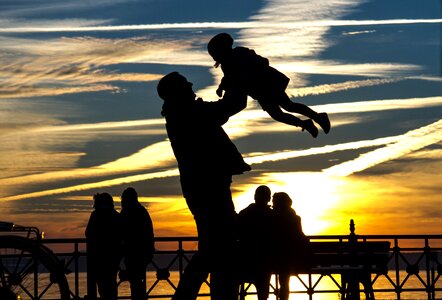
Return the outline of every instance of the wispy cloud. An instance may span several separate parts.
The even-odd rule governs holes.
[[[143,170],[153,170],[163,168],[170,168],[176,164],[168,141],[166,140],[146,147],[126,157],[119,158],[114,161],[86,169],[72,167],[67,170],[57,171],[0,179],[0,185],[4,187],[18,186],[24,182],[31,184],[45,184],[49,182],[60,182],[67,179],[88,180],[105,176],[118,176],[134,172],[143,172]],[[144,120],[115,122],[108,122],[93,124],[63,125],[48,125],[24,130],[21,135],[26,138],[17,140],[34,140],[38,146],[38,141],[46,143],[51,141],[50,137],[54,135],[54,143],[60,140],[80,138],[79,142],[83,143],[92,139],[94,135],[106,132],[117,135],[132,131],[144,134],[151,129],[153,134],[164,134],[163,119]],[[338,151],[358,149],[394,144],[406,139],[414,133],[404,135],[388,137],[371,140],[363,140],[334,145],[328,145],[304,150],[271,152],[267,153],[251,153],[246,155],[248,163],[255,164],[292,158],[330,153]],[[320,108],[332,114],[337,113],[349,113],[399,109],[409,109],[423,107],[442,106],[442,97],[426,98],[370,101],[350,103],[329,104],[315,107]],[[287,131],[292,130],[289,126],[273,122],[266,113],[259,109],[243,111],[228,122],[226,129],[233,138],[245,137],[251,133]],[[81,156],[81,154],[70,153],[60,153],[61,157],[65,157],[73,162]],[[42,144],[41,149],[48,152],[46,156],[39,156],[49,158],[54,153],[43,149],[49,149]],[[354,119],[347,122],[340,122],[338,117],[334,126],[358,121]],[[17,159],[11,159],[9,154],[9,161],[17,161]],[[417,133],[427,131],[423,129]],[[141,176],[131,178],[145,178]],[[60,139],[60,133],[64,137]]]
[[[402,136],[396,136],[394,137],[389,137],[370,140],[358,141],[334,145],[328,145],[316,148],[311,148],[303,150],[288,151],[284,151],[276,153],[266,154],[258,153],[252,154],[246,158],[246,162],[250,164],[257,164],[266,162],[277,161],[288,159],[313,155],[317,155],[330,153],[338,151],[351,150],[360,149],[370,147],[381,146],[395,142],[399,140]]]
[[[3,37],[0,41],[0,79],[2,83],[0,90],[0,98],[17,98],[37,96],[51,96],[71,93],[101,91],[120,91],[115,83],[119,81],[150,81],[157,80],[162,76],[158,74],[123,73],[106,71],[103,67],[120,63],[129,63],[141,59],[152,57],[159,59],[161,53],[166,56],[180,50],[189,48],[188,43],[179,43],[168,41],[156,41],[145,38],[113,39],[104,39],[84,37],[80,38],[62,38],[42,41],[38,40],[9,38]]]
[[[119,178],[77,185],[60,188],[41,191],[11,196],[1,198],[4,201],[8,201],[41,197],[50,195],[54,195],[61,194],[78,191],[94,189],[113,186],[118,185],[142,181],[153,179],[175,176],[179,175],[178,169],[174,169],[170,170],[145,174],[128,176]]]
[[[254,164],[306,156],[324,154],[339,151],[384,146],[360,156],[359,158],[323,170],[324,176],[347,176],[359,171],[372,167],[377,164],[395,159],[432,144],[442,141],[442,120],[432,124],[406,133],[402,135],[371,140],[359,141],[302,150],[266,154],[260,153],[250,154],[246,159],[247,163]],[[124,173],[131,169],[139,169],[140,162],[147,157],[157,157],[161,152],[164,157],[163,161],[173,165],[173,155],[166,149],[171,147],[167,141],[152,149],[147,152],[143,150],[136,154],[93,169],[81,170],[62,171],[44,174],[31,175],[18,178],[0,180],[1,185],[10,185],[24,180],[29,183],[33,183],[65,179],[73,177],[78,178],[87,178],[91,179],[99,175]],[[103,181],[97,181],[89,183],[17,195],[4,197],[3,200],[14,200],[51,195],[111,186],[157,178],[161,178],[178,175],[178,169],[169,169],[169,170],[137,175],[125,176]],[[161,166],[160,162],[156,161],[145,167],[150,170],[155,166]]]
[[[72,179],[79,180],[86,179],[90,180],[94,178],[109,176],[115,176],[119,174],[125,174],[145,170],[152,170],[174,166],[175,164],[174,157],[168,141],[163,141],[146,147],[126,157],[119,158],[114,161],[93,167],[89,168],[76,168],[71,166],[65,170],[47,171],[51,169],[47,167],[46,172],[40,172],[35,174],[6,178],[0,179],[0,186],[8,187],[9,186],[19,186],[25,182],[28,184],[43,184],[51,182],[59,182]],[[9,155],[8,158],[11,161],[18,161],[17,155],[26,155],[26,153],[20,152],[21,153]],[[79,158],[75,153],[60,153],[61,157],[65,158],[70,155],[73,158]],[[49,151],[45,152],[42,148],[44,154],[49,158],[54,154]],[[78,133],[73,136],[77,135],[88,141],[87,136]],[[45,131],[41,131],[39,136],[43,136]],[[34,155],[39,156],[40,154],[35,151]],[[35,129],[34,134],[39,133]]]
[[[71,26],[69,18],[67,21],[59,20],[49,27],[39,26],[8,27],[4,28],[0,28],[0,32],[7,33],[54,32],[90,32],[105,31],[154,30],[177,29],[261,29],[265,30],[274,29],[280,27],[281,23],[272,21],[266,23],[250,21],[248,22],[200,22],[178,23],[148,24],[122,25],[88,26]],[[308,27],[315,28],[321,27],[346,26],[392,25],[407,24],[424,24],[441,23],[442,19],[393,19],[391,20],[331,20],[288,22],[283,23],[286,29],[295,29]],[[109,22],[109,20],[97,20],[92,22],[98,23],[103,22]]]
[[[74,94],[88,92],[108,91],[112,91],[116,92],[120,90],[118,87],[110,85],[94,85],[90,86],[70,87],[55,87],[51,88],[23,86],[15,88],[9,87],[0,87],[0,99],[26,98],[34,97],[49,96],[54,96],[66,94]]]
[[[306,74],[348,75],[353,76],[378,77],[380,78],[399,77],[408,77],[415,74],[417,71],[421,71],[422,67],[410,64],[390,63],[350,63],[335,61],[323,61],[315,59],[316,60],[290,61],[275,63],[274,66],[280,71],[288,73],[294,73],[299,75]]]
[[[401,136],[399,140],[386,146],[361,155],[355,159],[329,168],[323,171],[324,172],[329,175],[338,176],[347,176],[357,172],[359,172],[384,162],[396,159],[412,152],[442,141],[442,119],[436,122],[431,124],[408,132]]]
[[[128,2],[133,0],[103,0],[87,1],[67,0],[60,2],[61,1],[45,0],[41,0],[37,1],[10,1],[0,5],[0,17],[7,18],[19,18],[33,16],[41,17],[42,13],[56,13],[70,11],[70,12],[75,11],[90,10],[97,9],[97,7],[105,7]]]
[[[314,108],[320,111],[326,111],[332,113],[344,113],[367,112],[390,110],[405,109],[409,109],[425,107],[436,107],[442,105],[442,97],[427,97],[423,98],[395,99],[379,100],[367,101],[351,102],[335,104],[318,105]]]
[[[65,27],[69,28],[70,27],[74,28],[81,27],[97,26],[110,25],[113,20],[85,19],[76,18],[64,19],[42,19],[44,20],[37,19],[15,18],[16,19],[8,18],[0,18],[0,24],[1,28],[5,29],[12,28],[31,28],[29,29],[38,28]]]
[[[357,89],[357,88],[374,86],[391,83],[397,82],[403,79],[397,79],[394,78],[390,79],[372,79],[341,82],[343,83],[326,84],[308,87],[294,88],[287,89],[286,92],[292,97],[303,97],[309,95],[315,95],[326,94],[353,89]]]
[[[374,33],[377,31],[375,30],[364,30],[360,31],[349,31],[341,33],[344,35],[354,35],[367,34]]]

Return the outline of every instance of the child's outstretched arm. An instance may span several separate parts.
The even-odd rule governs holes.
[[[220,84],[219,85],[216,91],[216,95],[217,93],[218,97],[222,97],[223,95],[223,91],[227,90],[226,89],[226,82],[225,77],[223,77]]]

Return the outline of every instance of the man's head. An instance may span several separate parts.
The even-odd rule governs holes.
[[[233,43],[233,39],[229,34],[225,33],[220,33],[215,36],[209,41],[208,46],[208,51],[209,53],[216,62],[215,67],[218,67],[219,63],[223,63],[224,59],[230,55],[232,50]]]
[[[165,101],[172,102],[177,101],[190,100],[195,100],[196,96],[192,88],[192,83],[188,82],[186,78],[177,72],[172,72],[163,77],[159,82],[157,86],[157,91],[159,96]]]
[[[256,189],[254,197],[255,201],[256,204],[261,205],[267,205],[269,202],[271,197],[271,193],[270,189],[266,186],[265,185],[261,185]]]
[[[123,192],[121,196],[121,204],[123,209],[126,208],[130,208],[136,206],[138,202],[138,195],[135,189],[131,187],[127,187]]]

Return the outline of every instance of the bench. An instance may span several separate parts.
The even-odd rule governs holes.
[[[319,280],[324,276],[330,276],[333,281],[340,287],[340,292],[344,300],[360,300],[360,282],[364,287],[364,291],[366,299],[374,300],[374,295],[371,278],[372,274],[379,275],[388,273],[388,267],[390,242],[386,241],[358,241],[357,237],[354,232],[354,223],[351,219],[350,226],[350,234],[348,238],[337,241],[318,241],[312,240],[309,242],[311,255],[309,268],[294,275],[305,274],[317,274],[321,276]],[[333,278],[332,274],[339,274],[341,277],[341,285]],[[245,292],[244,288],[244,284],[241,285],[240,299],[244,299]],[[312,290],[307,292],[313,293]]]
[[[388,266],[390,242],[376,241],[350,241],[328,242],[317,241],[310,244],[313,255],[312,262],[312,266],[309,271],[310,274],[317,274],[325,276],[330,276],[333,274],[341,274],[341,287],[342,299],[359,299],[360,290],[359,289],[359,283],[363,284],[366,299],[374,299],[374,295],[372,287],[371,276],[373,274],[379,275],[388,273]]]

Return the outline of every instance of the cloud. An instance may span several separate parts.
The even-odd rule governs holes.
[[[7,26],[0,29],[0,33],[11,33],[54,32],[72,32],[129,31],[140,30],[138,31],[155,30],[182,29],[228,29],[259,30],[260,33],[274,32],[275,30],[284,31],[310,28],[311,33],[318,32],[323,33],[325,28],[340,26],[344,27],[349,26],[365,26],[419,24],[427,24],[442,23],[442,19],[403,19],[381,20],[337,20],[329,19],[293,22],[289,20],[292,16],[279,19],[274,19],[269,22],[263,22],[264,19],[255,21],[237,22],[199,22],[177,23],[145,24],[117,25],[92,25],[112,22],[109,20],[92,20],[84,21],[80,19],[55,20],[52,24],[50,20],[41,21],[45,26],[38,26],[39,23],[30,23],[24,26]],[[274,36],[273,41],[284,41],[284,39]],[[281,28],[281,24],[284,24],[284,29]],[[15,25],[20,22],[14,21]]]
[[[326,84],[308,87],[292,88],[286,90],[287,94],[292,97],[303,97],[309,95],[315,95],[326,94],[353,89],[357,89],[357,88],[374,86],[391,83],[397,82],[403,79],[398,78],[393,78],[391,79],[372,79],[351,81],[341,82],[343,83]]]
[[[393,99],[365,101],[330,104],[320,105],[314,106],[315,110],[322,111],[326,111],[330,113],[346,113],[367,112],[382,111],[387,110],[410,109],[420,108],[427,107],[436,107],[442,105],[442,97],[425,97],[421,98]]]
[[[442,97],[427,97],[423,98],[395,99],[376,100],[327,104],[310,106],[316,111],[326,111],[329,115],[336,114],[349,114],[371,112],[391,110],[410,109],[414,109],[428,107],[437,107],[442,106]],[[246,136],[253,133],[277,132],[289,131],[293,129],[285,124],[273,121],[267,113],[261,109],[253,109],[249,108],[245,110],[229,119],[229,122],[224,126],[230,137],[237,138]],[[339,126],[348,124],[361,122],[362,118],[355,116],[346,117],[340,116],[333,117],[333,126]],[[254,103],[249,102],[248,106],[251,107]]]
[[[0,99],[26,98],[34,97],[49,96],[54,96],[66,94],[74,94],[87,92],[110,91],[116,92],[119,91],[119,88],[111,85],[94,85],[90,86],[68,87],[60,87],[49,88],[37,87],[23,86],[15,88],[7,87],[0,87]]]
[[[96,9],[99,7],[103,7],[110,6],[122,3],[126,3],[132,0],[101,0],[89,1],[67,0],[62,1],[46,0],[41,0],[37,1],[14,1],[6,2],[6,5],[0,5],[0,17],[7,18],[16,18],[34,16],[40,16],[44,13],[59,13],[69,11],[76,11]]]
[[[120,90],[115,83],[121,81],[153,81],[161,78],[161,74],[120,73],[116,71],[107,71],[103,67],[122,63],[128,63],[151,57],[158,59],[162,55],[167,56],[190,47],[188,43],[180,43],[168,41],[156,41],[145,38],[113,39],[103,39],[87,37],[73,38],[61,38],[42,41],[36,40],[0,37],[0,79],[2,83],[0,90],[0,98],[18,98],[38,96],[51,96],[82,92],[111,91],[115,92]]]
[[[9,28],[28,28],[32,30],[34,28],[40,28],[63,27],[86,27],[93,26],[106,25],[111,24],[112,20],[82,19],[78,18],[60,19],[45,19],[41,20],[37,19],[15,18],[16,19],[8,18],[0,18],[0,25],[2,29],[6,30]]]
[[[115,160],[111,162],[86,169],[80,168],[49,172],[0,179],[0,185],[4,188],[2,194],[6,195],[8,191],[24,183],[42,185],[53,182],[61,182],[65,180],[84,180],[93,181],[101,177],[110,176],[116,178],[109,181],[99,181],[81,186],[81,189],[103,186],[101,184],[114,184],[156,178],[156,170],[162,169],[166,170],[175,166],[175,161],[169,142],[165,140],[144,148],[130,155]],[[94,138],[95,135],[108,132],[112,135],[118,136],[133,131],[137,134],[145,134],[145,130],[153,130],[153,134],[165,134],[163,126],[164,119],[144,120],[71,125],[58,124],[29,128],[21,133],[22,138],[14,140],[26,141],[31,139],[43,152],[49,160],[52,154],[53,143],[64,142],[68,139],[80,139],[74,143],[83,143]],[[423,128],[401,135],[368,140],[357,141],[334,145],[329,145],[302,150],[261,153],[250,153],[246,155],[246,159],[250,164],[255,164],[292,158],[331,153],[338,151],[359,149],[372,147],[387,146],[380,149],[394,149],[409,146],[404,151],[409,152],[435,142],[440,136],[435,129],[440,129],[440,124],[435,123],[431,130]],[[403,109],[409,109],[442,105],[442,97],[368,101],[322,105],[313,107],[335,114]],[[265,112],[259,109],[249,109],[238,114],[227,123],[226,129],[231,136],[236,139],[253,133],[286,131],[291,130],[290,126],[273,122]],[[362,164],[367,169],[372,163],[379,163],[392,159],[391,153],[386,150],[380,150],[374,153],[388,153],[380,156],[369,154]],[[325,171],[329,173],[349,172],[348,170],[358,169],[359,160]],[[71,156],[59,154],[70,162],[70,167],[82,154],[73,152]],[[358,119],[341,119],[337,117],[334,126],[351,122],[358,122]],[[78,186],[55,189],[56,192],[76,190]],[[134,172],[144,172],[150,170],[146,175],[125,175]],[[8,161],[21,161],[8,155]],[[417,134],[418,138],[413,137]]]
[[[2,200],[5,201],[9,201],[22,199],[26,199],[51,195],[54,195],[72,192],[87,190],[113,186],[154,179],[175,176],[179,175],[178,169],[171,169],[171,170],[149,173],[145,174],[122,177],[101,181],[82,184],[60,188],[34,192],[18,195],[3,197]]]
[[[348,176],[354,173],[362,171],[387,161],[393,160],[436,143],[442,141],[442,120],[440,120],[431,124],[408,132],[402,135],[399,140],[386,146],[361,155],[355,159],[329,168],[323,171],[324,173],[335,176]]]
[[[288,151],[284,151],[276,153],[252,153],[246,158],[246,162],[250,164],[257,164],[266,162],[277,161],[299,157],[332,153],[337,151],[352,150],[372,147],[381,146],[395,142],[402,138],[400,136],[393,137],[388,137],[371,140],[367,140],[345,143],[334,145],[328,145],[320,147],[302,150]]]
[[[343,32],[342,35],[356,35],[365,34],[374,33],[377,31],[375,30],[364,30],[362,31],[351,31]]]
[[[417,71],[421,71],[422,67],[410,64],[388,63],[369,63],[351,64],[343,62],[333,61],[323,61],[315,59],[315,60],[292,61],[288,60],[283,63],[275,63],[273,66],[282,72],[289,73],[294,73],[298,75],[303,74],[311,74],[344,75],[374,77],[384,78],[393,77],[404,77],[413,75]]]
[[[23,161],[25,164],[31,157],[36,156],[38,159],[33,160],[35,164],[44,166],[45,172],[41,172],[34,174],[0,179],[0,186],[5,187],[1,194],[6,195],[5,191],[10,187],[19,186],[24,183],[31,185],[59,182],[69,180],[81,180],[86,179],[90,180],[94,178],[139,172],[143,170],[153,170],[161,168],[175,166],[175,160],[170,145],[168,141],[159,142],[148,146],[126,157],[123,157],[111,162],[89,168],[76,168],[71,164],[66,164],[62,170],[56,171],[51,171],[50,165],[47,165],[40,159],[54,157],[53,165],[57,162],[57,155],[54,155],[54,151],[49,151],[45,149],[53,143],[60,142],[66,142],[67,137],[74,139],[77,135],[80,139],[79,142],[91,140],[93,136],[87,135],[85,130],[91,130],[93,134],[97,134],[98,127],[96,130],[84,129],[67,131],[63,134],[62,130],[52,131],[56,133],[53,140],[49,138],[51,131],[35,130],[29,131],[29,136],[33,136],[37,142],[39,137],[46,136],[44,143],[39,146],[34,144],[33,149],[40,149],[34,151],[32,156],[27,156],[29,158],[24,160],[19,156],[26,156],[30,151],[27,152],[21,151],[4,156],[7,161],[12,162]],[[66,158],[78,159],[80,155],[73,153],[58,153],[61,157]],[[10,165],[5,161],[4,166]],[[19,168],[16,164],[15,169]]]

